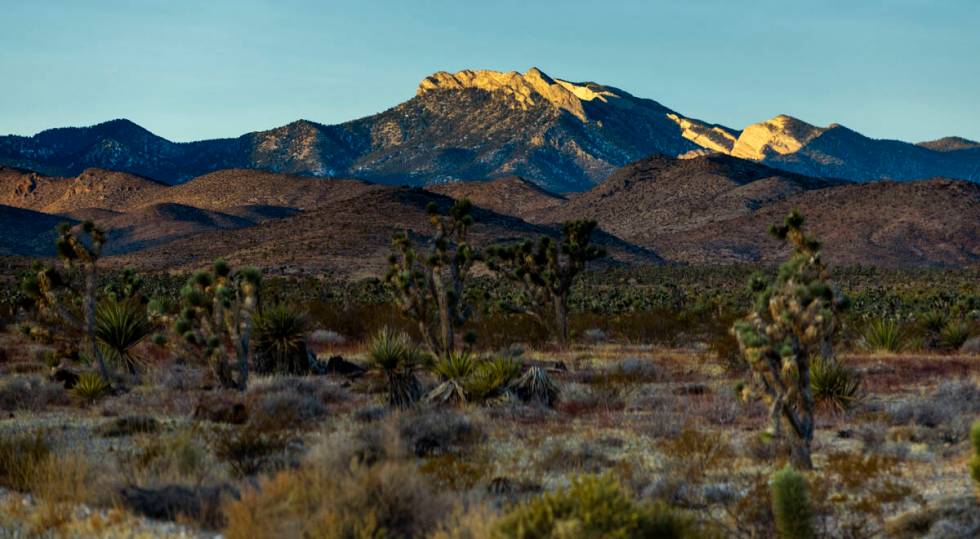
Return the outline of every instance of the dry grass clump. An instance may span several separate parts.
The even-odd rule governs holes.
[[[368,537],[407,538],[425,536],[439,526],[441,519],[452,508],[450,499],[433,488],[411,463],[386,461],[372,465],[350,464],[345,468],[331,467],[311,463],[296,470],[283,471],[272,477],[260,480],[258,487],[246,489],[240,500],[229,503],[226,509],[228,525],[224,535],[230,539],[253,539],[291,537],[345,538]]]
[[[13,375],[0,380],[0,410],[5,411],[27,410],[34,411],[41,411],[52,405],[65,405],[70,404],[69,395],[61,385],[47,380],[37,375]]]
[[[130,450],[117,453],[118,468],[125,485],[154,486],[176,483],[183,483],[199,485],[209,481],[216,481],[222,478],[220,468],[203,440],[205,433],[197,427],[185,427],[175,431],[149,434],[141,434],[133,437],[134,447]]]
[[[0,438],[0,486],[20,491],[29,490],[34,480],[51,455],[51,451],[47,442],[39,432],[35,434]]]

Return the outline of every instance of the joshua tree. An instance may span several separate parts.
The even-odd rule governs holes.
[[[605,256],[605,250],[591,244],[591,236],[598,223],[590,220],[566,221],[562,226],[562,239],[558,243],[546,236],[540,237],[536,244],[530,240],[511,245],[491,247],[488,251],[488,265],[492,270],[521,285],[532,304],[525,307],[507,306],[511,310],[527,313],[546,326],[550,320],[561,347],[568,344],[568,296],[576,276],[584,270],[589,262]]]
[[[211,271],[202,270],[194,273],[181,291],[182,303],[181,313],[174,326],[176,332],[183,336],[184,341],[210,364],[213,374],[224,387],[237,388],[244,391],[247,387],[249,358],[251,351],[250,341],[254,316],[258,308],[261,273],[255,267],[234,271],[221,259],[214,261]],[[231,361],[228,351],[229,346],[234,349],[234,359],[238,369],[238,379],[233,376]]]
[[[37,262],[33,263],[31,273],[22,281],[22,289],[33,302],[36,310],[36,322],[55,329],[50,333],[66,330],[70,334],[77,334],[85,339],[90,358],[96,361],[101,375],[105,380],[110,380],[110,373],[96,339],[96,318],[98,271],[97,263],[106,239],[105,232],[89,220],[76,228],[64,223],[59,228],[59,235],[56,241],[56,254],[66,267],[64,272]],[[73,282],[73,276],[81,274],[83,283],[79,286]]]
[[[779,269],[776,279],[770,283],[758,277],[752,279],[751,286],[756,295],[754,307],[748,316],[734,325],[733,330],[743,355],[751,367],[764,398],[770,403],[774,434],[780,436],[782,424],[788,426],[794,464],[801,469],[812,469],[810,448],[814,428],[813,415],[814,401],[810,379],[810,359],[818,354],[828,361],[832,356],[831,340],[837,328],[837,313],[846,306],[847,300],[830,285],[828,270],[820,255],[818,242],[804,234],[802,216],[794,210],[786,219],[784,225],[771,227],[772,234],[792,246],[794,253]]]
[[[425,345],[434,356],[445,357],[455,350],[455,332],[469,317],[472,310],[463,297],[464,286],[472,266],[480,256],[467,240],[468,229],[472,224],[471,203],[464,199],[455,202],[446,216],[440,215],[436,203],[430,203],[427,208],[428,217],[435,230],[426,252],[421,252],[407,232],[396,234],[393,238],[394,253],[389,257],[389,268],[385,280],[393,289],[400,307],[404,314],[417,322]]]

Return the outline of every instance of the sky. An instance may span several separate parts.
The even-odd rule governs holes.
[[[980,0],[830,0],[544,1],[402,0],[398,1],[218,0],[188,2],[180,0],[0,0],[0,133],[30,135],[50,127],[87,125],[125,117],[170,140],[183,141],[232,136],[279,126],[300,118],[331,124],[377,113],[412,97],[420,79],[438,70],[487,69],[524,71],[534,65],[555,78],[608,84],[659,102],[683,115],[738,128],[785,113],[818,125],[839,123],[873,137],[920,141],[954,134],[980,141]]]

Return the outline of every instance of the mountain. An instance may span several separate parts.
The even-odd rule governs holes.
[[[900,141],[872,139],[838,124],[833,124],[825,128],[817,127],[787,115],[779,115],[769,120],[748,126],[734,138],[716,138],[714,144],[698,143],[709,149],[736,157],[758,161],[772,167],[811,176],[840,178],[860,182],[883,180],[910,180],[941,176],[980,182],[980,144],[957,137],[949,137],[916,145]],[[698,141],[697,134],[706,130],[704,124],[691,126],[689,121],[678,121],[686,137]]]
[[[690,157],[715,152],[758,161],[776,168],[808,175],[864,181],[887,179],[905,180],[943,176],[980,182],[980,146],[972,141],[951,137],[917,145],[896,141],[871,139],[836,124],[823,128],[784,115],[737,130],[684,116],[652,100],[636,97],[618,88],[590,82],[568,82],[532,68],[523,73],[484,70],[434,73],[421,81],[412,99],[374,115],[332,126],[302,119],[274,129],[250,133],[234,138],[174,144],[127,120],[115,120],[89,127],[51,129],[30,137],[0,136],[0,165],[28,169],[52,176],[73,177],[90,168],[111,169],[175,185],[217,170],[239,168],[317,177],[354,177],[385,184],[418,186],[464,179],[484,180],[518,175],[552,192],[586,191],[623,165],[653,155]]]
[[[621,168],[589,191],[567,195],[553,194],[520,177],[430,185],[427,189],[379,185],[357,180],[324,180],[245,169],[220,170],[175,186],[164,186],[137,176],[92,169],[75,178],[50,177],[20,169],[0,169],[0,254],[39,256],[52,253],[53,227],[61,221],[94,220],[109,231],[106,264],[153,270],[187,270],[220,256],[280,273],[333,274],[362,277],[382,273],[393,233],[408,230],[421,239],[431,230],[425,210],[430,201],[445,208],[452,198],[469,198],[477,205],[472,239],[478,245],[546,234],[556,237],[561,221],[584,218],[596,219],[601,227],[595,240],[608,248],[614,264],[773,262],[784,256],[781,245],[766,235],[766,228],[794,208],[800,209],[826,245],[827,257],[836,264],[865,264],[891,266],[966,266],[980,263],[980,184],[944,179],[922,181],[857,183],[808,177],[719,153],[679,159],[658,156],[642,159]],[[24,185],[35,187],[26,197]]]
[[[666,258],[701,263],[750,262],[775,262],[786,256],[779,243],[763,233],[770,224],[778,222],[793,208],[801,210],[811,231],[823,242],[825,255],[830,262],[839,265],[861,264],[890,267],[967,266],[980,264],[980,184],[946,179],[934,179],[914,182],[881,182],[842,185],[825,189],[806,191],[762,208],[750,214],[711,224],[661,242],[651,242],[650,247],[669,244],[671,248],[662,253]]]
[[[444,210],[452,203],[450,198],[416,188],[382,187],[345,200],[339,198],[284,218],[269,220],[253,226],[234,229],[215,229],[111,258],[110,263],[123,266],[130,265],[152,270],[188,269],[203,265],[219,256],[235,263],[254,264],[273,272],[289,274],[314,274],[327,273],[356,277],[377,277],[385,271],[393,234],[407,230],[421,240],[432,231],[426,209],[433,201]],[[470,233],[470,240],[479,246],[543,234],[558,237],[557,227],[527,223],[520,219],[476,207],[474,214],[476,222]],[[599,234],[596,241],[608,249],[612,263],[659,263],[663,260],[648,249],[637,247],[607,234]]]
[[[570,196],[566,204],[530,214],[524,218],[541,223],[586,218],[597,220],[603,229],[628,241],[642,245],[660,244],[679,233],[752,213],[760,208],[809,190],[824,188],[841,183],[784,172],[753,162],[718,154],[689,159],[675,159],[659,156],[640,160],[618,170],[605,181],[590,191]]]
[[[706,264],[741,263],[774,263],[785,256],[784,248],[766,233],[768,226],[781,221],[793,208],[803,211],[809,226],[824,243],[826,256],[835,264],[850,265],[859,264],[897,267],[964,266],[980,264],[980,184],[944,179],[903,182],[882,181],[862,184],[815,178],[789,173],[754,162],[716,153],[687,159],[652,157],[635,162],[614,172],[606,181],[587,192],[570,195],[560,203],[528,208],[505,198],[498,201],[498,207],[516,217],[539,224],[558,223],[569,219],[592,218],[603,230],[633,244],[646,247],[671,262]],[[491,198],[502,191],[490,181],[465,183],[465,194],[472,199]]]
[[[458,199],[467,198],[476,205],[499,213],[524,217],[537,214],[562,205],[567,201],[566,197],[544,190],[526,179],[515,176],[486,181],[459,181],[432,185],[426,188],[432,192]]]

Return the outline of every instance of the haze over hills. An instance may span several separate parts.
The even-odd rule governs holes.
[[[837,124],[821,128],[783,114],[738,130],[689,118],[652,100],[639,98],[617,88],[589,82],[577,83],[556,79],[534,68],[524,73],[487,71],[438,72],[422,80],[413,98],[379,114],[332,126],[301,120],[270,130],[245,134],[237,138],[178,143],[167,141],[126,120],[116,120],[90,127],[52,129],[30,137],[0,136],[0,164],[29,169],[51,176],[74,176],[91,167],[127,172],[166,183],[181,183],[219,169],[244,168],[317,177],[353,177],[389,184],[423,185],[458,180],[483,180],[518,175],[552,192],[584,191],[608,177],[617,168],[651,155],[690,156],[714,152],[757,161],[778,169],[819,177],[841,178],[860,182],[885,179],[908,180],[941,176],[980,182],[980,144],[954,137],[918,144],[869,138]]]

